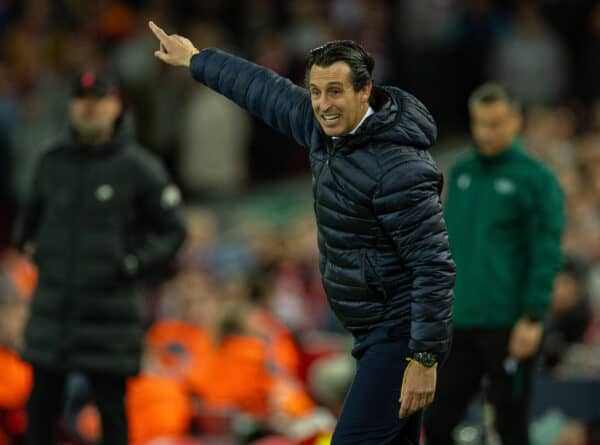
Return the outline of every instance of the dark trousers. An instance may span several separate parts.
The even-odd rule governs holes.
[[[353,353],[357,361],[357,370],[351,387],[346,397],[342,411],[332,439],[332,445],[418,445],[421,423],[421,411],[405,419],[399,419],[399,399],[404,372],[408,363],[406,359],[408,354],[408,336],[399,337],[380,331],[365,341],[357,343]]]
[[[453,345],[448,359],[439,377],[435,399],[432,405],[425,410],[424,422],[427,445],[453,445],[452,432],[462,418],[469,403],[481,389],[482,377],[487,377],[489,384],[486,391],[486,396],[495,410],[495,426],[503,443],[510,445],[528,445],[528,411],[531,387],[533,360],[529,359],[520,363],[515,372],[507,372],[504,367],[511,330],[506,327],[496,329],[456,329],[454,333]]]
[[[57,441],[57,422],[62,412],[64,401],[66,374],[34,365],[33,372],[34,379],[32,391],[27,404],[28,425],[26,435],[26,444],[31,445],[55,445]],[[103,433],[101,445],[128,445],[128,432],[124,401],[126,385],[126,378],[119,376],[111,376],[96,374],[88,374],[94,395],[94,401],[100,413]]]

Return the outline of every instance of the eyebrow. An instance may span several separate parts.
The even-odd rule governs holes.
[[[341,82],[337,81],[334,81],[327,84],[326,84],[325,88],[335,86],[343,87],[345,85]],[[310,84],[310,88],[314,88],[313,87],[318,89],[320,88],[316,85],[312,83]]]

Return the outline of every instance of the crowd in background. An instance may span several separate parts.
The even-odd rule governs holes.
[[[600,8],[592,1],[401,0],[395,1],[371,0],[291,1],[255,0],[206,2],[110,0],[90,3],[65,0],[1,1],[0,6],[0,135],[2,139],[3,195],[22,195],[32,160],[66,124],[65,103],[73,75],[85,69],[110,68],[121,76],[137,125],[137,133],[142,143],[165,158],[185,191],[192,197],[235,194],[254,184],[307,172],[308,163],[302,149],[268,129],[210,91],[195,84],[184,70],[167,70],[153,58],[155,43],[146,25],[150,17],[170,31],[189,36],[198,47],[218,46],[250,59],[302,84],[304,77],[304,59],[308,49],[334,38],[351,38],[361,42],[375,57],[375,81],[396,83],[426,102],[439,123],[442,138],[464,134],[467,128],[466,98],[472,89],[486,80],[495,79],[508,85],[529,106],[569,106],[576,114],[578,124],[587,125],[593,118],[594,103],[600,92],[596,83],[600,70],[596,55],[600,47]]]
[[[194,82],[185,70],[166,69],[152,57],[155,41],[145,25],[150,18],[170,31],[188,36],[199,47],[216,46],[244,56],[302,84],[306,50],[335,38],[355,38],[376,57],[375,80],[394,83],[418,96],[432,111],[440,126],[440,142],[433,155],[444,169],[467,145],[468,126],[466,99],[472,88],[491,78],[507,84],[524,102],[526,113],[524,144],[556,172],[566,195],[567,225],[563,243],[567,260],[555,286],[542,363],[547,370],[563,377],[600,375],[600,86],[600,3],[583,0],[508,1],[476,0],[343,0],[148,1],[0,0],[0,283],[0,445],[23,432],[23,408],[30,382],[27,367],[15,356],[28,299],[35,284],[36,268],[7,248],[16,207],[24,195],[35,159],[68,126],[67,103],[74,74],[85,69],[111,69],[119,74],[140,142],[165,160],[186,198],[188,237],[169,280],[149,286],[146,297],[148,335],[144,372],[131,383],[127,404],[133,444],[143,444],[160,433],[202,435],[208,443],[223,443],[225,435],[249,442],[266,432],[309,443],[324,443],[354,371],[346,353],[349,343],[328,309],[318,270],[315,226],[311,211],[307,156],[303,148],[278,135],[225,99]],[[89,443],[100,433],[93,407],[83,400],[63,427]],[[281,183],[296,177],[298,184]]]

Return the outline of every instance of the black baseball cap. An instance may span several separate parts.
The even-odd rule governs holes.
[[[73,90],[73,96],[77,97],[87,96],[104,97],[112,95],[120,96],[120,86],[117,78],[113,75],[92,70],[87,70],[79,74],[74,81]]]

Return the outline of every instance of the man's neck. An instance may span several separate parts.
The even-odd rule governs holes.
[[[358,129],[370,115],[374,114],[374,111],[372,107],[370,106],[369,105],[363,116],[357,125],[350,133],[351,134],[355,134],[355,133]]]
[[[111,140],[113,135],[113,130],[96,134],[92,135],[88,135],[78,134],[78,141],[83,144],[88,145],[95,145],[97,146],[104,145]]]
[[[479,146],[477,149],[477,151],[481,157],[488,159],[494,159],[500,157],[508,152],[520,143],[517,137],[509,144],[500,149],[496,150],[492,152],[483,152]]]

